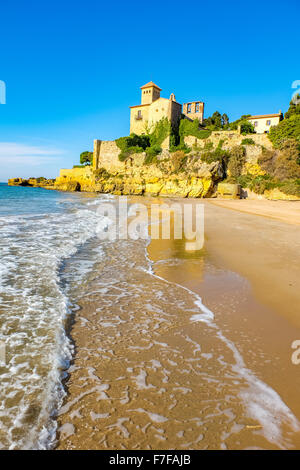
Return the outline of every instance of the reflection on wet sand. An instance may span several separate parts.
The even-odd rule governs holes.
[[[145,242],[125,240],[116,243],[103,243],[104,255],[86,289],[76,300],[80,308],[71,334],[77,349],[67,385],[69,397],[59,412],[60,439],[58,449],[171,449],[286,448],[295,446],[299,425],[296,419],[274,390],[262,382],[248,369],[234,344],[229,341],[214,321],[213,314],[203,306],[200,297],[176,283],[170,282],[152,273],[145,255]],[[183,254],[180,242],[172,240],[166,249],[160,263],[168,263],[169,255],[168,250],[178,253],[171,262],[180,264],[183,259],[191,259],[193,254]],[[190,263],[190,269],[199,271],[205,266],[205,255],[199,252],[196,263]]]

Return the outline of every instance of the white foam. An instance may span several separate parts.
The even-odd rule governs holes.
[[[69,314],[70,304],[60,284],[59,269],[62,261],[76,253],[79,247],[95,236],[99,218],[89,204],[84,204],[80,200],[77,208],[73,201],[66,212],[0,217],[0,254],[1,258],[0,275],[0,308],[3,313],[0,318],[0,340],[5,341],[7,348],[7,364],[1,378],[0,408],[5,410],[3,422],[0,414],[0,425],[5,431],[6,437],[2,444],[4,448],[39,449],[52,448],[56,438],[56,422],[51,416],[56,408],[60,406],[65,395],[61,382],[62,372],[72,357],[73,347],[65,333],[65,320]],[[78,273],[77,282],[92,268],[93,263],[83,260],[76,267]],[[28,423],[27,415],[36,414],[35,422]],[[9,405],[8,400],[15,395],[14,406]],[[72,282],[76,282],[75,272]],[[34,395],[35,399],[26,399]],[[102,252],[98,250],[98,257]]]

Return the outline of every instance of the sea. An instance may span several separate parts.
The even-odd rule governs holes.
[[[73,346],[66,333],[72,316],[72,305],[66,293],[66,282],[61,275],[66,260],[71,257],[91,239],[95,236],[98,218],[93,209],[94,198],[77,193],[66,193],[46,190],[41,188],[13,187],[0,183],[0,335],[2,358],[0,365],[0,449],[45,449],[51,447],[55,439],[56,427],[55,414],[65,395],[63,384],[64,373],[73,354]],[[82,283],[86,270],[92,269],[92,263],[85,262],[74,271],[74,280],[79,270],[81,274],[78,278],[78,283]]]
[[[160,442],[169,432],[171,443],[174,426],[179,426],[173,446],[184,448],[198,448],[206,431],[217,448],[226,448],[224,442],[226,436],[219,439],[216,430],[226,427],[229,436],[245,432],[247,422],[256,424],[254,432],[262,434],[265,442],[277,448],[293,448],[292,436],[300,431],[299,422],[278,394],[246,367],[243,357],[197,294],[184,287],[157,276],[147,253],[148,238],[137,240],[101,241],[98,235],[99,227],[109,223],[96,209],[101,204],[116,204],[117,196],[61,192],[29,187],[14,187],[0,183],[0,449],[54,449],[57,443],[58,420],[71,406],[68,402],[66,382],[69,367],[78,352],[70,332],[78,313],[78,299],[92,299],[97,308],[84,318],[81,310],[81,319],[88,335],[85,354],[101,368],[101,362],[112,361],[106,377],[103,371],[102,383],[91,367],[87,373],[96,382],[90,390],[96,394],[102,386],[109,404],[109,390],[125,395],[111,417],[111,407],[101,426],[111,435],[113,428],[117,431],[116,439],[124,435],[122,445],[130,447],[130,433],[124,433],[122,412],[133,429],[142,429],[138,413],[159,424]],[[213,352],[202,350],[205,343],[218,345]],[[94,341],[102,345],[102,350],[95,356]],[[171,415],[162,418],[159,409],[164,404],[164,413]],[[243,422],[238,425],[235,417],[242,414]],[[91,416],[104,418],[98,409]],[[131,445],[139,446],[138,434]],[[164,259],[167,264],[181,261]],[[123,359],[116,362],[116,355]]]

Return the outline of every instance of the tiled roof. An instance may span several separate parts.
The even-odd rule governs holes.
[[[275,113],[277,114],[273,114],[257,115],[251,116],[248,118],[246,119],[254,119],[265,118],[280,117],[281,115],[281,113]]]
[[[154,87],[161,91],[161,87],[160,89],[156,84],[151,81],[149,82],[143,86],[139,88],[141,88],[141,89],[145,88]]]

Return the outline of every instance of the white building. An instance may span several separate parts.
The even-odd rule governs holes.
[[[278,112],[280,113],[275,114],[271,114],[259,115],[251,116],[247,119],[251,122],[254,127],[256,133],[260,134],[265,133],[269,133],[271,127],[274,126],[278,125],[281,120],[283,119],[283,115],[281,111]]]

